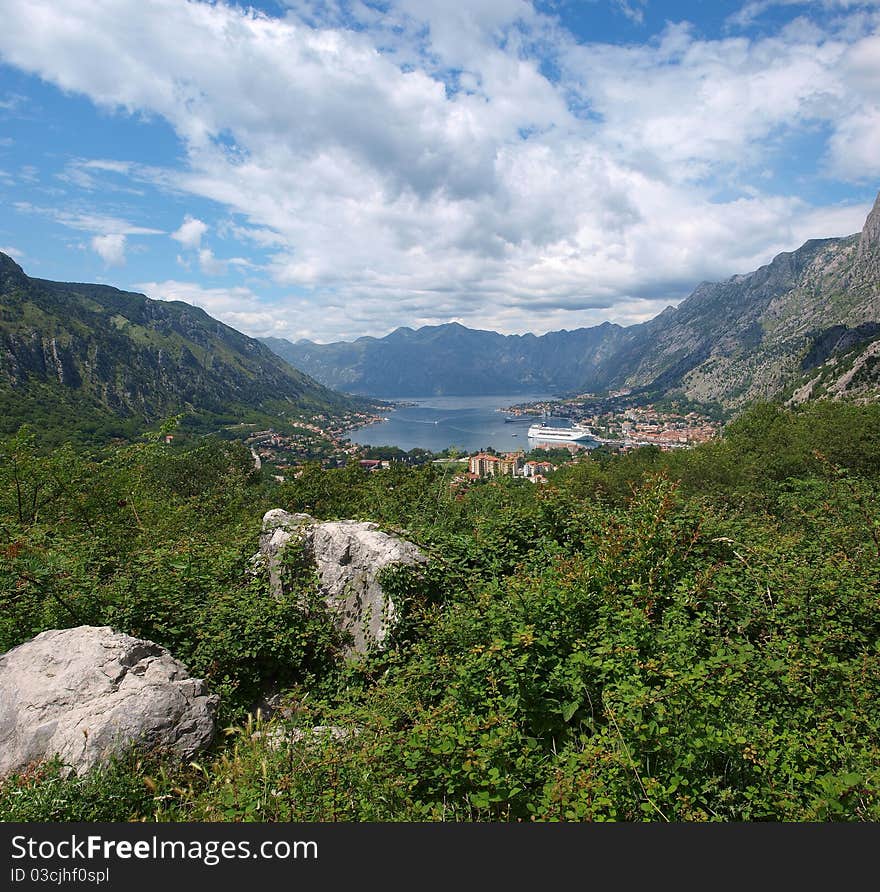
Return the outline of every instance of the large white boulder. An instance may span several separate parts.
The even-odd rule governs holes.
[[[106,627],[83,626],[47,631],[0,656],[0,777],[57,755],[70,768],[80,773],[135,745],[145,749],[160,749],[188,759],[210,744],[215,732],[215,712],[219,697],[207,693],[203,681],[190,677],[184,665],[155,643],[126,635]]]
[[[413,565],[426,562],[426,557],[413,543],[381,531],[375,523],[351,521],[319,522],[307,514],[291,514],[281,509],[273,509],[264,514],[259,559],[267,567],[273,592],[280,593],[282,584],[280,569],[284,547],[293,539],[301,542],[316,568],[326,603],[336,617],[340,628],[351,636],[352,642],[348,652],[364,654],[372,647],[383,647],[398,617],[398,607],[382,588],[377,576],[385,567]]]

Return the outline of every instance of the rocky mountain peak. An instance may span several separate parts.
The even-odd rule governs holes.
[[[862,256],[870,251],[874,251],[880,249],[880,195],[879,193],[873,207],[868,216],[862,231],[859,243],[859,255]]]
[[[26,281],[26,276],[23,270],[11,257],[4,253],[0,252],[0,291],[4,291],[14,285],[21,284]]]

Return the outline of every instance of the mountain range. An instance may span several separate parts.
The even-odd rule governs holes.
[[[543,334],[509,335],[468,329],[456,323],[418,328],[399,328],[383,338],[366,337],[323,345],[307,341],[263,340],[274,352],[327,386],[361,394],[390,397],[576,391],[580,392],[627,388],[655,395],[680,395],[699,402],[717,402],[733,410],[754,399],[784,396],[797,401],[825,395],[873,399],[880,384],[880,195],[861,232],[845,237],[810,240],[793,252],[784,252],[756,271],[718,283],[702,283],[676,307],[669,307],[647,323],[623,327],[613,324]]]
[[[350,409],[353,401],[321,385],[289,365],[259,342],[216,320],[202,310],[185,303],[159,301],[104,285],[55,282],[29,277],[11,257],[0,252],[0,431],[12,432],[24,421],[43,428],[109,436],[129,434],[170,415],[190,413],[209,424],[226,419],[236,421]]]
[[[204,425],[352,410],[363,403],[335,390],[371,396],[556,393],[632,389],[653,397],[677,395],[735,410],[753,399],[780,397],[797,402],[822,396],[875,399],[880,391],[880,195],[859,234],[811,241],[749,274],[698,286],[688,298],[645,323],[627,327],[611,324],[534,336],[471,330],[459,324],[397,329],[386,337],[325,344],[248,337],[187,303],[159,301],[104,285],[55,282],[29,277],[12,258],[0,252],[0,432],[14,431],[23,421],[67,435],[76,430],[89,438],[131,434],[167,416],[184,413]]]
[[[610,323],[574,331],[552,332],[539,337],[532,334],[512,335],[468,329],[457,322],[414,329],[403,327],[382,338],[363,337],[353,341],[321,345],[306,341],[293,342],[269,337],[262,341],[280,356],[330,386],[355,393],[384,394],[391,396],[489,394],[566,390],[596,376],[624,342],[624,329]]]

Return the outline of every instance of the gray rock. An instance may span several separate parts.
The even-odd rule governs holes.
[[[348,728],[337,726],[319,725],[309,729],[295,727],[291,728],[279,723],[271,725],[267,730],[256,732],[251,736],[255,739],[264,739],[269,749],[277,750],[286,745],[296,745],[304,742],[308,745],[318,744],[331,740],[338,742],[345,742],[361,733],[358,728]]]
[[[315,519],[308,514],[290,513],[281,509],[271,509],[264,514],[260,539],[260,552],[253,557],[256,565],[264,565],[268,568],[271,590],[278,597],[282,592],[281,565],[281,555],[288,542],[293,538],[302,539],[306,529],[315,523]]]
[[[336,741],[345,741],[359,734],[358,729],[354,729],[338,726],[318,725],[310,729],[294,728],[289,731],[289,739],[294,743],[298,743],[304,740],[312,740],[319,741],[329,739]]]
[[[148,749],[161,748],[188,759],[208,745],[214,736],[217,696],[207,694],[203,681],[189,677],[185,666],[157,644],[114,631],[108,627],[83,626],[61,630],[49,630],[0,656],[0,777],[56,755],[75,772],[83,772],[134,745]]]
[[[281,592],[280,560],[284,548],[294,537],[303,543],[317,570],[326,604],[336,616],[340,628],[354,639],[348,652],[363,654],[372,646],[383,647],[398,616],[398,606],[384,593],[377,576],[386,567],[426,563],[426,556],[412,543],[381,531],[376,524],[356,521],[318,522],[308,515],[287,513],[281,509],[274,509],[264,514],[259,559],[268,568],[272,590],[277,593]]]
[[[880,194],[878,194],[872,209],[867,219],[860,236],[859,245],[859,255],[862,257],[872,252],[876,252],[880,247]]]

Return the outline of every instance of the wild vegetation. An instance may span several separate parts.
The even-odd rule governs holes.
[[[329,472],[313,466],[281,485],[259,474],[240,444],[207,439],[189,448],[167,447],[161,434],[133,445],[89,451],[69,446],[45,452],[27,429],[3,441],[0,453],[0,651],[49,628],[102,623],[164,644],[221,695],[224,735],[198,762],[180,766],[155,753],[136,753],[84,778],[66,778],[58,765],[37,766],[0,784],[0,816],[5,820],[503,820],[783,821],[880,819],[880,407],[817,402],[795,411],[760,404],[727,426],[723,439],[683,453],[643,449],[623,457],[598,453],[558,470],[546,486],[505,478],[460,490],[438,466],[393,466],[369,475],[355,465]],[[351,663],[337,658],[342,644],[321,608],[312,572],[293,550],[287,567],[295,597],[272,599],[266,578],[251,570],[262,512],[272,506],[325,518],[359,518],[405,533],[432,558],[425,569],[390,572],[385,582],[405,607],[391,648]],[[267,692],[283,692],[284,708],[270,717],[254,711]]]

